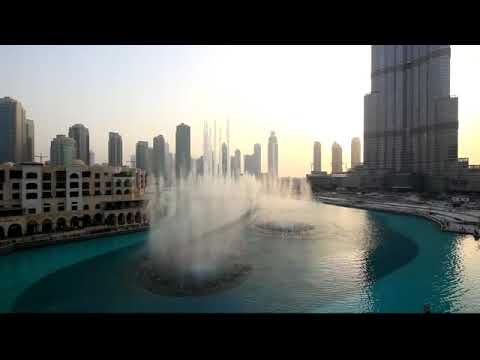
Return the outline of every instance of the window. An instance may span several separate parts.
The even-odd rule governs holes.
[[[101,192],[99,190],[95,190],[95,191],[94,195],[97,196],[101,195]]]
[[[58,211],[64,211],[65,209],[65,208],[64,204],[59,204],[58,207]]]
[[[65,198],[66,196],[66,192],[64,191],[57,191],[56,193],[56,197],[61,198]]]
[[[36,193],[27,193],[26,195],[26,199],[36,199],[38,198],[38,194]]]
[[[56,171],[56,181],[62,181],[62,182],[66,180],[66,171]]]
[[[34,208],[30,208],[32,209],[28,209],[28,213],[31,214],[35,214],[36,213],[36,209]]]
[[[82,189],[89,189],[89,185],[91,185],[87,182],[83,182],[82,185]]]
[[[70,175],[70,179],[78,179],[79,177],[79,175],[75,173],[73,173]]]
[[[32,172],[28,172],[26,175],[26,179],[37,179],[38,176],[37,173]]]
[[[0,170],[0,182],[2,182],[2,184],[5,180],[5,170]]]
[[[16,193],[12,194],[12,199],[20,199],[20,194],[19,193]]]
[[[90,192],[88,191],[82,191],[82,196],[90,196]]]
[[[94,185],[96,188],[100,187],[100,182],[95,182]]]
[[[112,190],[106,190],[105,193],[105,195],[112,195]]]
[[[121,180],[117,180],[115,184],[115,186],[119,187],[123,185],[122,184]]]
[[[70,197],[78,197],[79,196],[79,192],[77,191],[75,192],[70,192]]]
[[[106,173],[105,171],[104,176],[107,177],[108,175],[107,171]]]
[[[0,194],[0,200],[3,200],[3,194]]]
[[[123,192],[119,189],[117,190],[116,191],[116,195],[121,195],[122,193]]]
[[[89,171],[83,171],[82,174],[82,178],[89,178],[91,176],[91,172]]]
[[[72,205],[72,211],[77,211],[78,210],[78,206],[76,205]]]
[[[21,170],[11,170],[10,173],[10,179],[22,179],[23,173]]]
[[[89,205],[85,204],[83,207],[83,210],[89,210]]]
[[[66,184],[63,182],[58,182],[60,183],[56,183],[56,188],[59,189],[64,189],[66,188]]]
[[[112,187],[112,183],[113,182],[109,181],[105,183],[105,185],[107,188],[111,188]]]
[[[52,196],[51,192],[43,192],[42,195],[43,198],[51,198]]]
[[[15,190],[19,190],[20,188],[20,183],[12,183],[12,189]]]
[[[100,173],[95,173],[95,179],[99,179],[100,177]]]
[[[96,210],[101,209],[101,204],[96,204],[95,207],[95,209],[98,209]]]
[[[42,177],[44,181],[51,181],[51,173],[43,173],[43,177]]]
[[[71,182],[70,184],[70,188],[79,188],[79,183],[77,182]]]
[[[27,183],[26,185],[26,189],[31,190],[33,189],[34,190],[38,189],[38,185],[35,183]]]
[[[43,183],[42,186],[43,190],[51,190],[51,183]]]
[[[43,211],[46,212],[50,212],[51,209],[50,206],[46,207],[48,206],[44,206]]]

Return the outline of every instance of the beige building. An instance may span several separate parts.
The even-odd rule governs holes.
[[[113,167],[96,165],[87,167],[82,160],[74,160],[71,167],[49,166],[34,162],[17,164],[7,163],[0,165],[0,239],[18,237],[40,233],[60,232],[91,227],[118,227],[148,223],[146,208],[145,190],[147,183],[147,177],[144,170],[125,167]]]

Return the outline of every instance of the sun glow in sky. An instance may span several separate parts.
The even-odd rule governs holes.
[[[68,126],[81,122],[90,129],[90,145],[99,164],[108,160],[108,131],[118,131],[123,137],[125,163],[134,154],[136,141],[145,140],[152,146],[154,136],[163,134],[174,150],[176,125],[183,122],[191,126],[192,156],[196,158],[202,155],[203,128],[204,121],[214,122],[225,131],[227,116],[230,120],[231,154],[237,147],[243,155],[253,153],[253,143],[262,144],[262,171],[267,172],[267,147],[270,131],[276,131],[279,144],[279,176],[303,176],[310,171],[314,140],[322,143],[322,170],[331,171],[331,144],[336,141],[343,147],[343,162],[350,167],[350,141],[355,135],[363,139],[363,96],[370,91],[370,46],[255,46],[0,46],[0,97],[9,96],[21,101],[27,112],[27,117],[35,120],[36,154],[49,154],[50,142],[56,134],[68,134]],[[459,97],[459,157],[469,157],[471,163],[480,163],[480,147],[476,144],[480,128],[480,103],[478,99],[480,79],[480,46],[452,46],[451,73],[451,94]]]

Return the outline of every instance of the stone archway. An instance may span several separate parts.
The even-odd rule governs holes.
[[[71,218],[70,223],[71,228],[76,229],[80,228],[80,219],[76,216],[75,216]]]
[[[27,223],[26,231],[26,235],[33,235],[39,232],[39,225],[36,221],[32,220]]]
[[[94,215],[93,221],[94,225],[102,225],[103,221],[103,217],[102,214],[98,213]]]
[[[42,233],[51,233],[53,230],[53,224],[51,220],[49,219],[45,219],[42,223]]]
[[[111,215],[108,215],[105,221],[105,224],[111,226],[115,226],[116,224],[116,216],[113,214],[109,214]]]
[[[59,231],[65,231],[67,227],[66,220],[66,219],[62,217],[62,218],[57,219],[56,230]]]
[[[5,232],[3,228],[3,227],[0,226],[0,240],[3,240],[5,237]]]
[[[135,215],[135,222],[137,223],[141,223],[141,213],[139,212],[138,211]]]
[[[134,217],[132,213],[128,213],[126,218],[127,224],[132,224],[134,221]]]
[[[9,238],[21,237],[23,235],[22,228],[20,224],[13,224],[9,226],[8,230],[8,234],[7,234]]]
[[[118,216],[118,224],[120,225],[124,225],[125,223],[125,215],[122,213],[121,212]]]
[[[82,225],[83,227],[87,227],[92,225],[92,220],[90,215],[86,214],[82,217]]]

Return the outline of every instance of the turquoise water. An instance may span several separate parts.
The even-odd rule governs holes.
[[[421,218],[339,207],[312,202],[299,202],[287,209],[263,210],[259,217],[305,222],[314,226],[314,230],[301,236],[285,235],[260,231],[252,224],[243,226],[241,233],[244,243],[244,259],[253,267],[249,277],[238,287],[207,296],[178,298],[151,294],[139,285],[136,279],[140,258],[148,252],[149,242],[158,240],[154,232],[133,234],[18,252],[0,258],[0,312],[313,312],[422,312],[424,303],[429,303],[433,312],[480,312],[480,245],[472,237],[440,232],[437,225]]]

